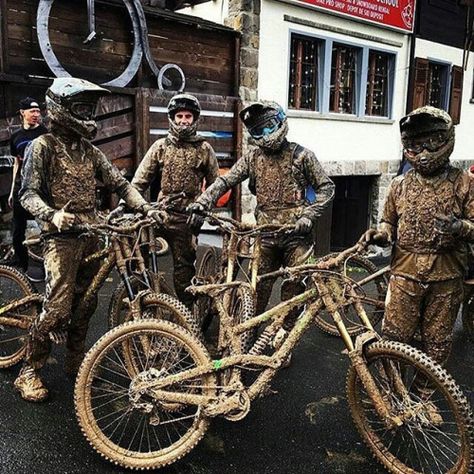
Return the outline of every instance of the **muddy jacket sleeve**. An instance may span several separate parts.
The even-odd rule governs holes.
[[[468,176],[463,176],[463,184],[468,180],[464,187],[466,189],[465,193],[465,198],[463,204],[463,214],[461,230],[460,229],[459,235],[462,239],[473,244],[474,240],[474,180]]]
[[[96,148],[94,158],[95,156],[96,177],[100,180],[112,191],[117,193],[132,209],[139,210],[143,210],[143,206],[147,204],[147,203],[137,190],[124,178],[116,167],[112,165],[106,157],[100,150]]]
[[[47,198],[49,193],[47,183],[46,174],[48,158],[48,152],[46,144],[40,139],[36,139],[27,149],[25,155],[24,166],[22,170],[22,187],[20,191],[20,199],[21,205],[35,217],[46,222],[51,222],[54,214],[56,210],[48,205]]]
[[[137,169],[131,183],[133,187],[137,189],[141,195],[149,188],[151,183],[160,172],[160,159],[161,149],[160,145],[161,141],[159,140],[150,147]],[[157,182],[161,182],[161,178],[158,176]]]
[[[301,152],[298,154],[297,161],[303,164],[303,172],[306,178],[314,189],[316,196],[316,201],[303,210],[302,217],[308,217],[312,222],[316,221],[334,198],[335,190],[335,186],[331,179],[329,178],[313,152],[303,148]]]
[[[210,209],[227,190],[240,183],[249,177],[249,156],[243,157],[235,163],[227,174],[217,178],[211,186],[198,198],[197,202],[207,208]]]
[[[404,177],[402,174],[401,176],[394,178],[391,183],[385,200],[380,229],[388,234],[389,238],[389,242],[395,242],[398,224],[397,197],[400,193]]]
[[[206,187],[208,187],[215,182],[219,175],[219,169],[218,162],[213,149],[209,144],[207,147],[206,166],[206,176],[205,174]]]

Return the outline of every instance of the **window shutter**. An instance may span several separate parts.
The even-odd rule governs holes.
[[[429,74],[429,60],[422,58],[415,58],[415,72],[413,76],[413,80],[411,89],[412,91],[412,98],[409,111],[413,110],[426,105],[427,101],[428,78]]]
[[[463,71],[462,67],[457,66],[453,66],[452,69],[451,86],[450,97],[449,112],[453,120],[454,125],[460,123],[461,109],[462,96],[463,80]]]

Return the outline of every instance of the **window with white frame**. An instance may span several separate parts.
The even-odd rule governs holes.
[[[359,116],[390,117],[392,109],[395,54],[361,45],[347,44],[327,38],[318,38],[292,33],[289,66],[288,108],[293,109],[301,109],[321,112],[354,115]]]

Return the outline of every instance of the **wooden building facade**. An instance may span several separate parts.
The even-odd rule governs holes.
[[[185,84],[184,91],[197,95],[203,109],[200,131],[214,147],[222,168],[228,168],[238,157],[241,142],[238,120],[239,35],[232,29],[203,20],[154,7],[144,6],[137,0],[95,0],[95,39],[84,42],[90,33],[87,2],[72,0],[0,0],[0,155],[9,156],[8,142],[11,135],[19,126],[18,103],[21,98],[30,96],[42,101],[47,88],[55,77],[51,65],[51,56],[71,75],[102,84],[113,92],[101,104],[98,116],[99,132],[94,142],[123,173],[130,177],[153,141],[165,134],[168,127],[166,105],[172,95],[183,86],[183,79],[178,69],[168,64],[177,65],[184,75]],[[0,178],[0,194],[6,194],[5,185]],[[234,196],[234,211],[239,212],[238,199]],[[47,14],[37,14],[46,5]]]

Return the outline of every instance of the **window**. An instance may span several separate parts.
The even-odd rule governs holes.
[[[329,111],[334,112],[352,114],[356,114],[356,62],[358,50],[355,48],[335,43],[332,49],[331,73],[330,96],[330,104]]]
[[[369,53],[369,60],[367,78],[367,85],[366,100],[365,115],[378,116],[385,117],[389,115],[389,95],[390,67],[393,55],[371,50]]]
[[[446,100],[448,81],[448,66],[444,64],[429,62],[428,67],[428,76],[427,99],[427,105],[430,105],[434,107],[445,109],[446,107]]]
[[[459,123],[461,115],[462,89],[463,83],[463,72],[462,67],[434,61],[423,58],[415,58],[415,67],[410,86],[410,96],[409,109],[413,110],[428,104],[445,110],[449,112],[455,124]]]
[[[317,110],[317,87],[318,65],[318,42],[314,39],[293,35],[291,41],[290,75],[289,86],[289,107],[297,109]]]
[[[351,115],[359,116],[390,117],[393,97],[393,86],[396,54],[390,52],[374,50],[368,47],[341,43],[328,38],[315,38],[295,33],[291,35],[290,47],[288,90],[288,108],[294,109]]]

